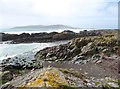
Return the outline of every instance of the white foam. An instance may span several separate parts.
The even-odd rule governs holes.
[[[11,58],[15,56],[17,56],[20,55],[18,56],[24,55],[22,56],[27,55],[29,56],[34,54],[31,53],[35,53],[40,50],[46,47],[56,46],[57,45],[66,43],[69,41],[60,41],[58,42],[44,43],[32,43],[28,44],[24,43],[20,44],[0,44],[0,51],[1,49],[0,54],[0,60],[5,60],[3,59]]]
[[[3,33],[13,34],[17,34],[26,33],[32,34],[33,33],[37,33],[48,32],[46,33],[55,32],[53,31],[57,32],[61,32],[65,30],[70,30],[74,32],[79,33],[81,31],[86,30],[86,29],[48,29],[50,30],[45,30],[41,31],[43,30],[37,31],[9,31],[11,32],[7,31]],[[88,29],[87,30],[91,30],[92,29]]]

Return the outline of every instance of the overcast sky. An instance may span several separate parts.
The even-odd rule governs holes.
[[[49,25],[58,24],[69,25],[74,27],[87,28],[118,28],[118,1],[120,0],[0,0],[0,28],[7,28],[16,26],[31,25]]]

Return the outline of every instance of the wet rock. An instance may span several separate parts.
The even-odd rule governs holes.
[[[10,62],[8,61],[12,58],[9,58],[4,61],[8,62]]]

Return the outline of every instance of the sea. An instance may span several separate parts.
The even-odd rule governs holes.
[[[30,33],[28,34],[34,33],[47,32],[47,33],[54,32],[61,32],[65,30],[69,30],[73,31],[77,33],[79,33],[79,31],[85,30],[87,29],[27,29],[21,28],[23,29],[0,29],[0,32],[12,34],[17,34],[26,33]],[[86,30],[90,30],[92,29],[88,29]]]
[[[9,41],[1,42],[0,45],[0,62],[5,59],[10,58],[17,56],[23,56],[27,55],[27,57],[32,55],[33,56],[34,56],[33,53],[35,54],[36,52],[42,49],[47,47],[56,46],[62,44],[68,43],[70,41],[66,40],[68,41],[59,41],[55,42],[43,43],[24,43],[14,44],[10,44],[10,43]],[[16,34],[27,33],[31,33],[29,34],[33,33],[46,32],[54,32],[52,31],[60,32],[65,30],[66,29],[61,29],[53,30],[49,29],[51,30],[43,30],[45,31],[39,30],[34,30],[36,31],[32,30],[28,31],[29,30],[18,30],[4,29],[0,29],[0,33],[1,32],[12,34]],[[69,29],[72,30],[74,29]],[[75,32],[75,29],[74,30]]]

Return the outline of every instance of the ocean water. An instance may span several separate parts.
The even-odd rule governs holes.
[[[42,49],[46,47],[49,47],[65,43],[67,42],[63,41],[61,42],[46,43],[36,43],[22,44],[4,44],[7,42],[1,42],[0,45],[0,60],[2,60],[10,57],[10,58],[18,55],[22,55],[26,53],[30,54],[29,53],[34,51],[35,51],[35,52]],[[75,31],[75,29],[0,29],[0,32],[12,34],[16,34],[27,33],[31,33],[29,34],[33,33],[48,32],[48,33],[51,32],[55,31],[57,32],[61,32],[65,30],[73,30]],[[79,30],[77,29],[76,29],[77,32]]]
[[[78,33],[78,32],[86,29],[0,29],[0,32],[12,34],[16,34],[27,33],[31,33],[29,34],[34,33],[46,32],[49,33],[54,31],[57,32],[61,32],[65,30],[70,30]],[[88,28],[88,30],[89,30],[89,29]]]
[[[24,43],[18,44],[4,44],[5,42],[2,44],[0,44],[0,61],[1,61],[10,57],[11,58],[15,56],[21,55],[28,54],[28,56],[33,55],[32,53],[35,53],[40,50],[44,48],[58,45],[67,43],[70,41],[58,41],[58,42],[44,43],[26,43],[22,44]]]
[[[26,44],[28,43],[24,44],[4,44],[7,42],[1,42],[0,45],[0,61],[6,59],[10,57],[10,58],[13,57],[20,55],[23,55],[24,57],[24,54],[28,54],[26,55],[29,56],[34,52],[36,52],[44,48],[53,46],[66,43],[69,41],[58,41],[60,42],[45,43],[30,43]],[[43,29],[45,30],[38,29],[40,30],[36,29],[28,29],[30,30],[26,29],[0,29],[0,33],[1,32],[12,34],[16,34],[27,33],[31,33],[29,34],[33,33],[46,32],[50,33],[49,32],[57,31],[55,32],[61,32],[65,30],[70,30],[76,32],[78,32],[82,29]]]

